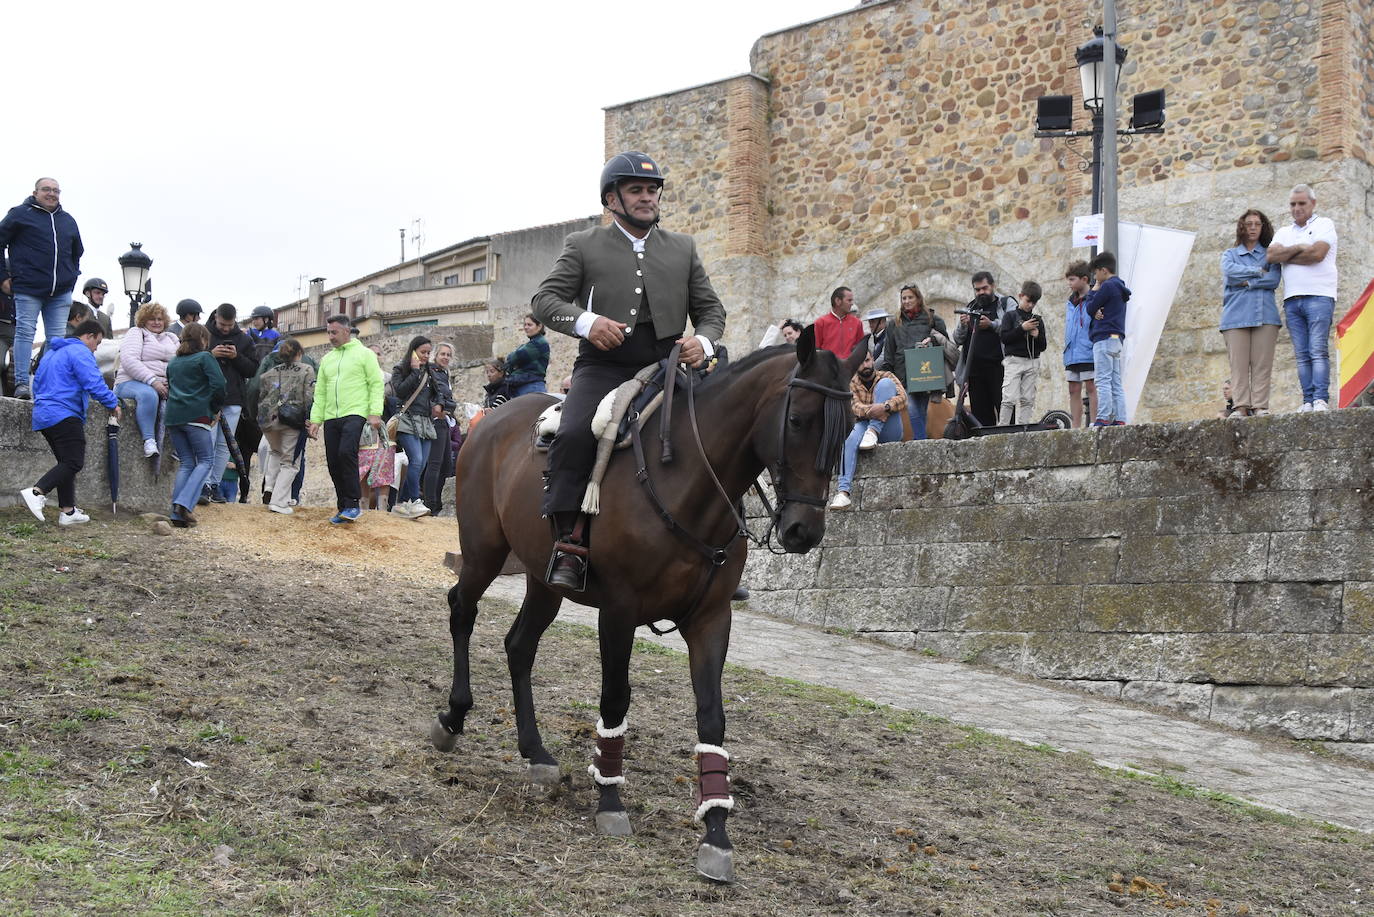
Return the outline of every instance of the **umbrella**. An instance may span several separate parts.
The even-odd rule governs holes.
[[[107,474],[112,505],[112,513],[117,513],[117,507],[119,488],[119,424],[115,418],[111,417],[107,423]]]
[[[243,482],[242,486],[246,486],[246,476],[247,470],[235,436],[221,418],[219,426],[227,445],[228,451],[238,473]]]
[[[155,436],[159,451],[153,455],[152,469],[155,481],[160,475],[162,456],[162,449],[165,448],[166,436],[165,411],[166,399],[160,397],[156,416],[155,429]]]

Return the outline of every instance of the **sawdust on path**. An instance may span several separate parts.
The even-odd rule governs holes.
[[[247,504],[213,504],[197,508],[198,527],[176,531],[174,538],[223,547],[244,558],[259,558],[268,563],[299,557],[309,569],[339,567],[358,572],[381,571],[419,581],[451,583],[457,579],[444,565],[445,553],[458,551],[458,529],[453,517],[410,519],[379,511],[365,511],[358,521],[347,526],[328,523],[335,511],[327,507],[297,507],[290,517],[270,512],[266,506]]]

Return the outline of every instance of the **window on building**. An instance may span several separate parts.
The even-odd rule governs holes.
[[[481,283],[486,282],[487,276],[487,270],[485,266],[473,268],[472,277],[472,283]]]
[[[460,275],[456,274],[453,274],[444,276],[443,282],[445,286],[449,286],[458,285],[460,282]]]

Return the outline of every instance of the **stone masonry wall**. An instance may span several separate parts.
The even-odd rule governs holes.
[[[660,158],[667,180],[664,226],[695,234],[705,263],[730,315],[726,340],[737,355],[757,344],[767,326],[787,317],[812,318],[824,312],[828,290],[842,283],[854,288],[860,307],[896,308],[898,287],[915,281],[945,317],[971,296],[969,274],[991,269],[1005,292],[1032,278],[1044,286],[1052,354],[1041,368],[1042,408],[1062,407],[1066,396],[1056,349],[1062,345],[1063,268],[1088,253],[1068,247],[1071,217],[1089,211],[1090,179],[1080,168],[1091,141],[1034,139],[1035,98],[1045,94],[1080,93],[1072,49],[1088,38],[1099,5],[1082,2],[940,4],[911,0],[867,4],[763,36],[751,52],[751,74],[606,109],[606,149],[643,148]],[[1175,420],[1213,416],[1228,369],[1220,333],[1220,252],[1233,243],[1235,220],[1248,207],[1259,207],[1279,226],[1287,221],[1287,191],[1301,181],[1317,189],[1318,212],[1334,218],[1341,234],[1339,316],[1374,275],[1368,227],[1374,221],[1373,118],[1374,82],[1366,40],[1374,17],[1371,0],[1276,2],[1142,0],[1123,10],[1119,38],[1130,51],[1120,86],[1124,126],[1132,94],[1161,87],[1169,93],[1166,134],[1134,138],[1120,149],[1120,217],[1199,233],[1136,419]],[[749,133],[738,122],[758,123],[758,107],[740,94],[761,92],[768,153],[753,198],[747,192]],[[1287,333],[1279,341],[1273,409],[1291,409],[1299,399]],[[1090,126],[1080,108],[1075,126]]]
[[[1181,710],[1226,725],[1275,729],[1295,737],[1374,742],[1374,409],[1232,421],[1220,420],[884,445],[860,458],[852,511],[829,513],[823,546],[803,556],[751,552],[745,576],[755,608],[820,626],[847,629],[892,643]]]
[[[32,431],[32,402],[0,397],[0,507],[20,504],[18,493],[23,487],[31,487],[55,462],[53,455],[41,433]],[[158,478],[153,476],[150,461],[143,456],[143,440],[134,418],[134,402],[123,401],[123,417],[119,437],[119,509],[121,513],[153,512],[166,514],[170,509],[171,488],[178,466],[169,439]],[[87,445],[85,466],[77,478],[76,505],[89,512],[108,512],[111,506],[107,462],[106,424],[109,414],[103,406],[89,404],[85,429]],[[51,522],[56,518],[55,492],[50,495],[47,519]]]

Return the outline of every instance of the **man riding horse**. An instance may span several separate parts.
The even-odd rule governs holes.
[[[557,262],[532,299],[533,313],[546,327],[581,339],[558,433],[549,449],[543,514],[554,526],[555,544],[547,578],[548,584],[580,591],[586,583],[587,519],[579,510],[595,460],[596,440],[591,431],[591,421],[601,398],[645,367],[667,357],[675,344],[681,344],[680,360],[692,367],[711,357],[724,331],[726,312],[710,283],[691,236],[658,227],[663,180],[657,164],[643,152],[627,151],[610,158],[601,172],[600,203],[612,213],[613,223],[569,235]],[[684,336],[688,317],[693,323],[694,336]]]

